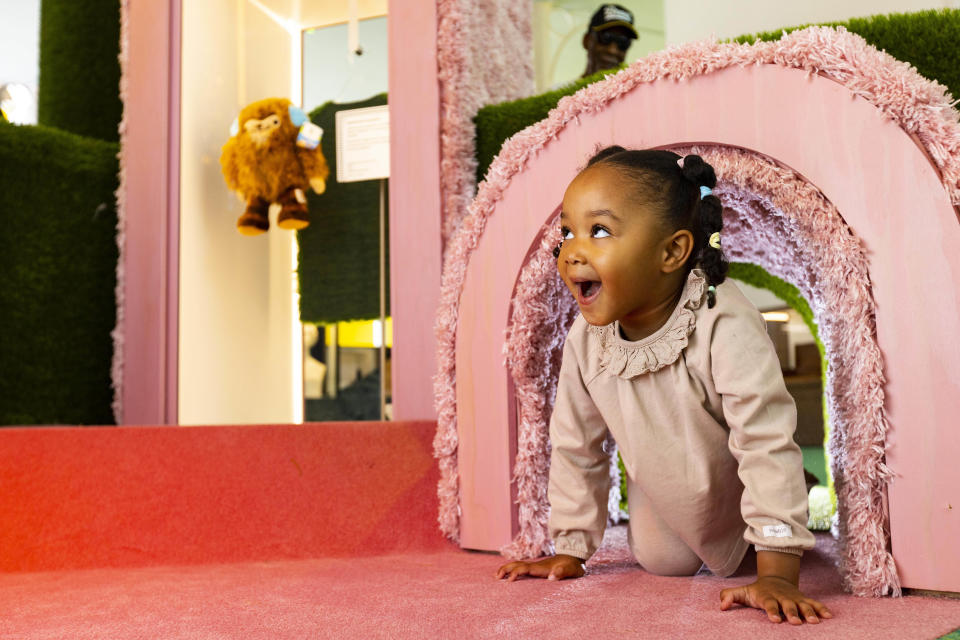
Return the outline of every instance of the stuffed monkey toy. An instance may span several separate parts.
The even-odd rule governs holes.
[[[319,141],[322,130],[311,123],[303,111],[284,98],[269,98],[249,104],[242,109],[231,130],[231,136],[223,147],[220,162],[227,185],[246,202],[246,209],[237,221],[237,228],[243,235],[257,235],[269,229],[268,211],[273,204],[281,207],[277,217],[277,226],[286,229],[301,229],[309,225],[309,221],[305,191],[309,187],[319,194],[325,190],[325,181],[329,174],[329,168],[319,146]]]

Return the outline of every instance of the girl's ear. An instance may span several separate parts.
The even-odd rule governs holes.
[[[663,245],[663,254],[661,269],[664,273],[671,273],[683,267],[689,258],[694,246],[694,239],[692,233],[688,230],[681,229],[666,238]]]

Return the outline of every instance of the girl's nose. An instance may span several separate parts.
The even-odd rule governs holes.
[[[585,257],[578,243],[574,239],[565,241],[563,245],[564,250],[564,259],[567,264],[581,264],[585,263]]]

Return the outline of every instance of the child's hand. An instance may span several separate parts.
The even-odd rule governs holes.
[[[782,622],[781,609],[790,624],[799,625],[805,621],[812,624],[820,623],[820,618],[831,618],[832,614],[824,604],[807,597],[793,584],[784,578],[769,576],[759,578],[753,583],[745,586],[723,589],[720,594],[721,600],[721,610],[728,610],[735,603],[754,608],[765,610],[771,622],[778,623]]]
[[[498,580],[507,577],[508,583],[523,575],[546,578],[550,580],[558,580],[566,578],[575,578],[582,577],[585,573],[582,560],[573,556],[560,554],[555,556],[548,557],[535,562],[512,562],[501,566],[495,575]]]

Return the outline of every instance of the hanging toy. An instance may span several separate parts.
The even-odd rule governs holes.
[[[237,221],[237,230],[243,235],[258,235],[269,230],[269,209],[278,205],[277,226],[286,229],[301,229],[310,225],[305,190],[310,187],[318,194],[325,190],[329,169],[319,145],[322,129],[310,122],[304,112],[285,98],[268,98],[247,105],[233,123],[229,140],[223,146],[220,162],[227,185],[246,202],[246,209]]]

